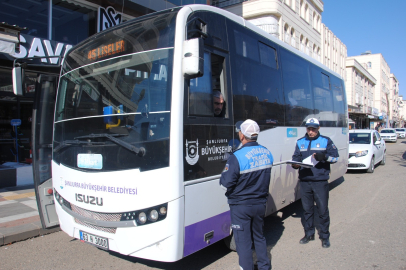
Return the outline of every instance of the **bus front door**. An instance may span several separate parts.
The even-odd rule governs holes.
[[[37,202],[39,214],[43,228],[47,228],[59,225],[58,217],[56,213],[54,198],[53,194],[51,162],[52,162],[52,145],[53,123],[53,119],[57,86],[57,76],[46,75],[40,74],[36,85],[32,121],[32,139],[33,161],[33,169],[34,183]]]

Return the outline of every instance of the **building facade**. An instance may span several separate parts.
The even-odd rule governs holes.
[[[321,62],[322,49],[321,42],[322,23],[321,22],[324,3],[320,0],[258,0],[254,1],[234,0],[226,1],[213,1],[212,5],[220,7],[242,17],[297,49],[316,59]]]
[[[400,106],[401,99],[399,96],[399,83],[397,79],[393,73],[391,73],[390,76],[390,86],[389,93],[390,91],[389,98],[390,102],[389,103],[389,109],[391,117],[389,121],[392,128],[393,127],[399,127],[401,126],[400,119],[401,115]]]
[[[384,127],[391,127],[390,120],[392,119],[392,115],[390,109],[391,105],[390,86],[390,68],[382,54],[373,54],[368,51],[358,56],[353,56],[353,58],[363,65],[368,71],[376,80],[376,84],[374,94],[374,107],[379,109],[379,117],[382,121]]]
[[[322,24],[321,38],[322,49],[321,51],[322,63],[337,73],[341,75],[344,80],[346,80],[346,67],[347,49],[346,45],[342,43],[340,39],[336,36],[334,34],[328,27]]]
[[[348,57],[346,60],[346,78],[345,82],[348,106],[349,116],[355,123],[355,128],[374,128],[379,121],[379,109],[374,107],[374,96],[376,80],[368,71],[365,67],[352,57]]]
[[[31,124],[35,84],[39,74],[59,74],[61,61],[57,58],[42,58],[35,61],[36,67],[32,65],[26,68],[24,96],[15,96],[12,89],[12,78],[11,74],[14,60],[29,57],[63,56],[71,47],[97,32],[125,21],[153,12],[187,4],[209,4],[207,0],[75,0],[0,0],[0,96],[0,164],[9,161],[17,161],[16,133],[18,137],[18,161],[24,161],[29,159],[31,146]],[[12,119],[21,119],[21,125],[17,127],[10,124]]]
[[[399,127],[403,127],[406,128],[406,100],[402,97],[404,96],[399,96],[399,112],[400,116],[399,123]]]

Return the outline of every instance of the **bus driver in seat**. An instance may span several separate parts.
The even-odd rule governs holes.
[[[213,102],[214,116],[217,117],[224,117],[225,115],[225,104],[224,97],[220,91],[216,90],[214,91],[213,92]]]

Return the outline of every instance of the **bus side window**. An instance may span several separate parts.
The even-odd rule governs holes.
[[[211,87],[211,80],[210,82],[211,74],[211,66],[210,55],[207,51],[204,54],[204,76],[195,78],[189,80],[189,115],[198,116],[212,116],[213,108],[212,104]]]
[[[286,126],[300,126],[309,115],[314,113],[313,103],[312,99],[313,99],[311,91],[309,63],[305,60],[282,48],[280,49],[281,55],[282,71],[286,105]]]
[[[211,53],[211,68],[212,72],[211,76],[213,93],[213,112],[215,117],[228,118],[228,113],[226,99],[227,101],[227,91],[225,90],[226,86],[225,87],[224,57],[219,56]]]
[[[343,94],[342,80],[334,76],[331,76],[331,87],[333,95],[333,97],[334,113],[338,115],[338,118],[337,127],[346,127],[347,125],[346,121],[345,106],[346,102],[344,92]]]
[[[283,91],[281,85],[281,76],[277,61],[277,52],[275,44],[264,39],[260,40],[251,31],[235,26],[237,28],[230,32],[233,36],[234,42],[230,42],[232,54],[233,78],[233,104],[234,108],[233,112],[235,121],[244,120],[248,118],[254,120],[261,126],[261,130],[284,125],[284,110]]]
[[[316,118],[318,118],[322,127],[335,127],[337,123],[337,115],[333,113],[333,105],[332,92],[330,89],[330,80],[328,76],[320,71],[322,70],[316,67],[314,65],[311,70],[312,72],[312,81],[314,100]]]
[[[189,115],[194,116],[206,116],[228,118],[228,112],[226,108],[226,102],[227,98],[225,81],[224,62],[224,57],[205,52],[204,57],[204,75],[198,78],[190,79],[189,84]]]

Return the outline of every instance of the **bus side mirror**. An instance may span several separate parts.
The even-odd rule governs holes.
[[[23,94],[23,87],[24,73],[24,69],[21,67],[14,67],[12,70],[12,77],[13,87],[13,91],[15,95],[22,96]]]
[[[182,69],[184,77],[188,79],[204,76],[204,44],[202,38],[193,38],[195,39],[185,40],[183,46]]]

